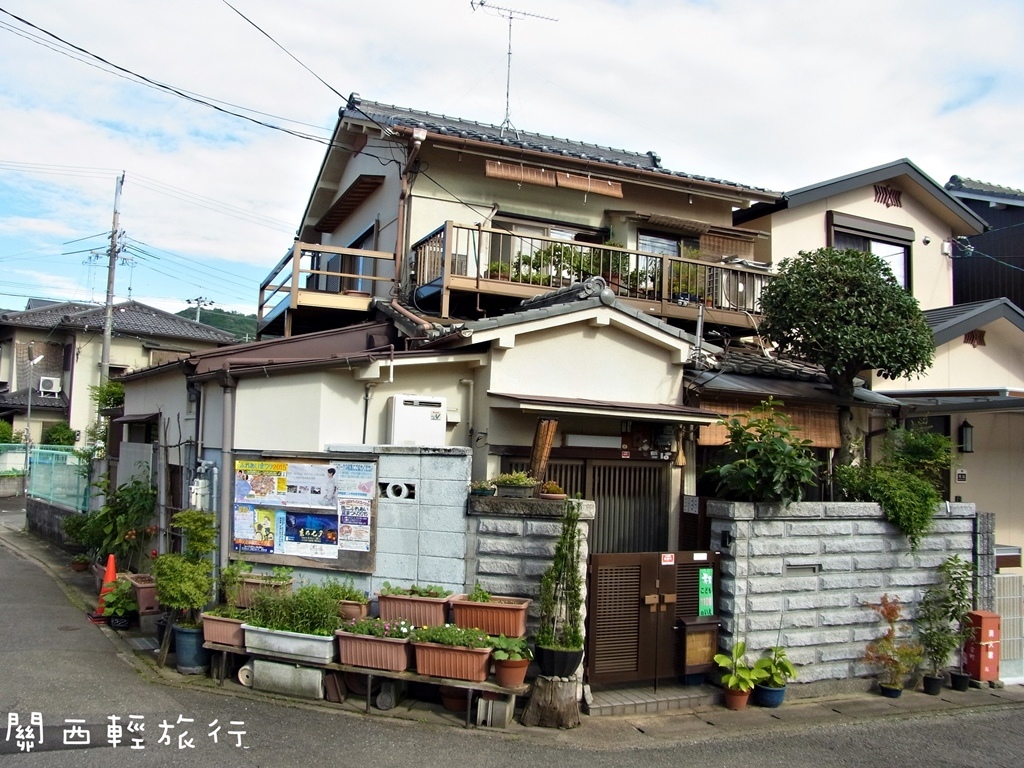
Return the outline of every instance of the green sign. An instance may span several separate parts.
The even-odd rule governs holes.
[[[699,582],[698,587],[698,616],[709,616],[714,615],[714,599],[713,586],[714,572],[712,567],[699,568],[698,575]]]

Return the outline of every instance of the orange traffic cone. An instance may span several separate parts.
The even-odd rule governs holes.
[[[97,607],[95,612],[87,614],[90,621],[96,624],[103,624],[107,623],[107,619],[104,615],[104,595],[112,590],[117,577],[116,572],[115,556],[111,553],[108,558],[103,579],[103,585],[100,591]]]

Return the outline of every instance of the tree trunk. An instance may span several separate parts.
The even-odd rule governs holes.
[[[838,407],[838,416],[840,439],[841,444],[836,456],[836,463],[839,465],[848,466],[852,464],[855,457],[854,452],[855,429],[852,411],[849,406],[843,405]]]
[[[577,679],[567,679],[538,676],[533,683],[528,704],[521,718],[522,725],[558,728],[574,728],[580,726],[580,711],[577,696]]]

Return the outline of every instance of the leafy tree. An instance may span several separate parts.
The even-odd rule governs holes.
[[[59,421],[46,428],[41,435],[41,445],[74,446],[77,436],[75,432],[66,421]]]
[[[839,464],[848,465],[853,461],[854,432],[850,408],[856,375],[871,368],[887,379],[922,373],[930,366],[934,350],[933,336],[915,298],[898,284],[887,264],[877,256],[850,249],[823,248],[812,252],[800,252],[799,258],[784,259],[775,278],[763,289],[760,306],[764,317],[760,333],[779,345],[780,351],[820,365],[825,369],[834,393],[843,403],[839,408],[841,447],[836,459]]]

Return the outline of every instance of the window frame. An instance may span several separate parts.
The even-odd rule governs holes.
[[[870,243],[876,242],[904,248],[904,278],[902,287],[913,295],[913,246],[915,239],[915,231],[909,227],[865,218],[837,211],[829,210],[826,215],[826,242],[828,247],[836,247],[836,233],[867,239],[870,250]]]

